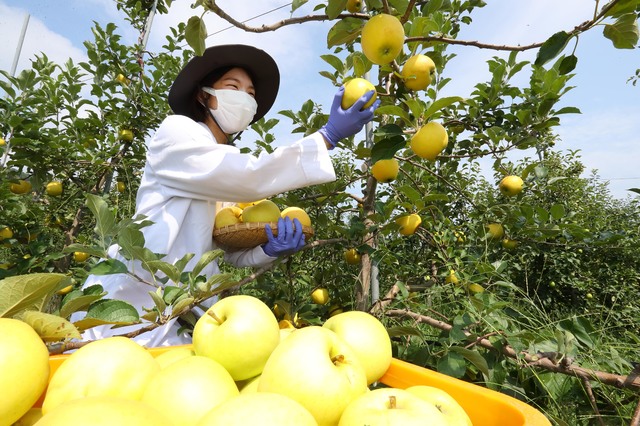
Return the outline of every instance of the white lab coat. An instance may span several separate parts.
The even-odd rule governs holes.
[[[136,215],[143,215],[154,224],[142,229],[145,239],[145,247],[156,253],[165,254],[164,260],[173,263],[188,253],[195,254],[185,270],[190,270],[204,253],[215,248],[211,237],[216,209],[224,202],[245,202],[269,197],[290,190],[335,180],[335,173],[323,137],[317,132],[291,145],[277,148],[272,154],[264,153],[258,157],[241,153],[239,149],[231,145],[217,144],[210,130],[203,124],[181,115],[171,115],[163,121],[148,145],[147,159],[136,201]],[[124,274],[88,277],[84,286],[100,283],[108,293],[108,298],[128,301],[143,315],[143,307],[151,308],[153,303],[148,293],[155,288]],[[189,343],[189,336],[177,335],[178,324],[173,320],[164,326],[142,334],[134,339],[142,345],[150,347]],[[253,249],[226,253],[225,260],[239,267],[264,265],[276,260],[264,253],[260,246]],[[83,337],[87,339],[97,339],[127,332],[141,327],[137,325],[112,329],[108,326],[95,327],[86,331]],[[139,266],[128,263],[129,269],[150,281],[150,275]],[[218,265],[212,262],[202,273],[208,277],[219,272]],[[117,256],[118,246],[110,248],[109,255],[124,260]]]

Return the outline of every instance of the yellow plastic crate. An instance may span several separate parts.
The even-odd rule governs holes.
[[[380,381],[385,385],[402,389],[416,385],[427,385],[437,387],[444,390],[457,400],[469,415],[474,425],[483,426],[551,426],[550,422],[542,413],[526,403],[504,394],[467,382],[394,358],[390,367]],[[50,378],[58,367],[69,355],[63,355],[50,356]],[[179,346],[149,348],[148,350],[155,356]],[[40,407],[44,396],[33,406]],[[189,347],[192,345],[183,345]]]

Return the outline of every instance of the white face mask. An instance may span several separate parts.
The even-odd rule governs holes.
[[[203,87],[202,90],[216,97],[217,101],[217,109],[210,109],[210,111],[223,132],[227,134],[233,134],[244,130],[248,127],[256,113],[257,109],[257,103],[253,97],[246,92],[238,90],[220,89],[216,90],[209,87]]]

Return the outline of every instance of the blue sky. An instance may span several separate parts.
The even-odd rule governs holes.
[[[602,34],[602,28],[595,28],[580,37],[577,53],[579,60],[571,85],[577,86],[564,97],[563,104],[581,108],[581,115],[565,115],[556,131],[560,138],[558,149],[579,150],[588,170],[595,169],[602,179],[609,182],[612,194],[619,198],[635,195],[625,189],[640,186],[640,171],[636,165],[640,156],[640,85],[634,87],[626,81],[640,66],[640,50],[617,50]],[[116,22],[125,41],[134,42],[138,36],[128,26],[112,0],[0,0],[0,69],[9,70],[13,61],[25,15],[30,14],[29,24],[17,71],[26,68],[36,52],[45,52],[51,60],[62,62],[70,57],[76,60],[84,60],[82,41],[92,38],[91,29],[94,20],[100,23]],[[285,109],[297,110],[305,100],[312,99],[328,108],[335,90],[318,72],[329,68],[318,56],[328,53],[325,42],[329,23],[314,23],[290,26],[274,32],[253,34],[227,28],[228,24],[208,14],[206,19],[209,32],[208,45],[227,43],[247,43],[263,48],[273,55],[281,67],[282,79],[280,95],[270,115],[276,117],[276,112]],[[487,0],[488,5],[474,14],[474,24],[463,28],[459,38],[497,44],[520,45],[543,41],[559,29],[569,30],[592,16],[595,2],[591,0],[538,0],[534,2],[522,0]],[[507,56],[503,53],[469,47],[455,47],[458,56],[447,67],[446,76],[453,79],[442,95],[467,96],[475,84],[490,77],[485,60],[493,56]],[[187,20],[194,13],[188,0],[176,0],[169,16],[160,15],[155,18],[149,42],[150,51],[159,49],[169,28]],[[219,0],[218,4],[240,21],[287,4],[287,0]],[[269,24],[288,17],[290,8],[286,7],[249,23],[252,25]],[[536,51],[520,54],[519,59],[534,60]],[[315,4],[312,0],[303,10],[309,12]],[[278,116],[286,129],[288,119]],[[288,138],[295,140],[296,136],[283,135],[281,139]],[[533,156],[533,152],[524,152],[528,156]]]

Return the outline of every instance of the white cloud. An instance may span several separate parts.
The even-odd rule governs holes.
[[[44,53],[52,62],[63,63],[70,58],[75,61],[84,60],[85,56],[82,50],[73,45],[70,40],[52,31],[40,20],[32,16],[30,16],[17,68],[17,72],[23,69],[31,67],[31,62],[35,56]],[[10,71],[14,60],[25,18],[28,12],[22,8],[16,8],[0,3],[0,28],[2,28],[2,43],[0,43],[0,69]]]

